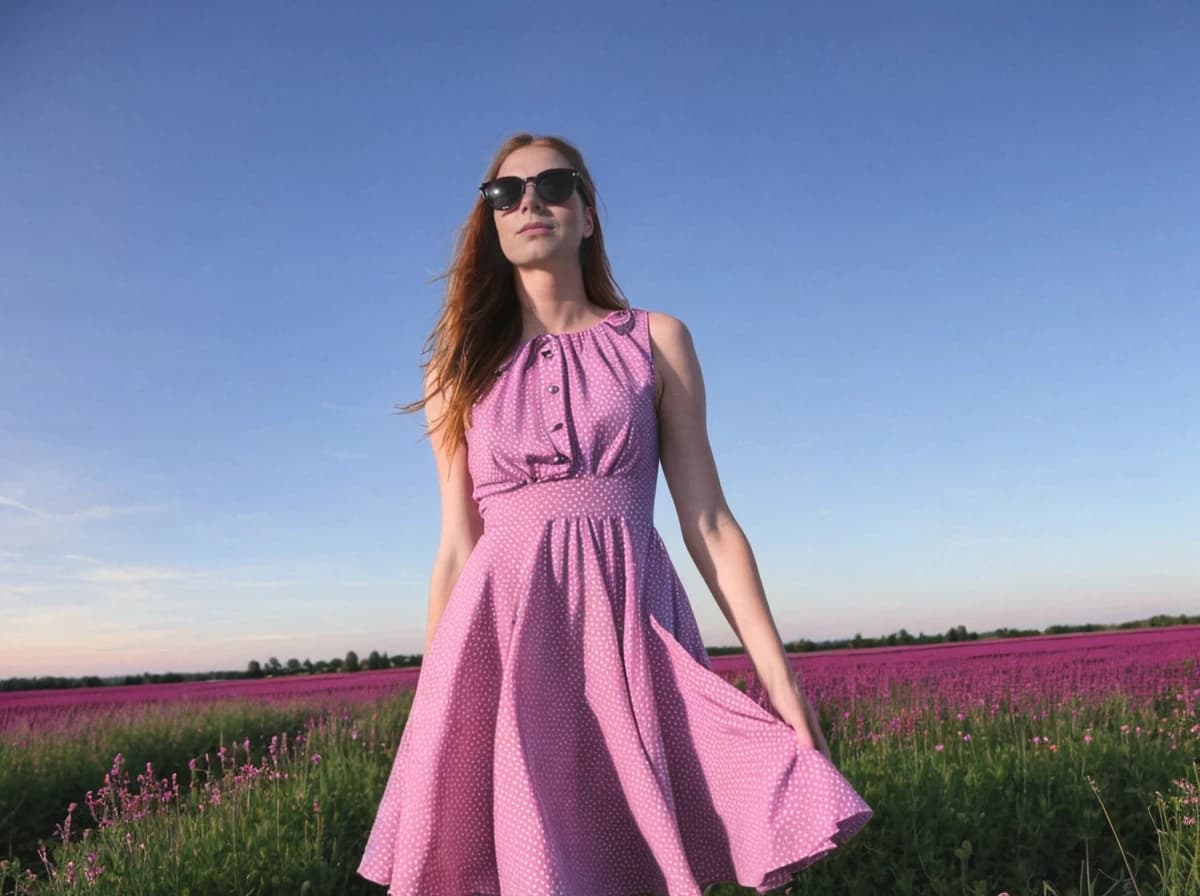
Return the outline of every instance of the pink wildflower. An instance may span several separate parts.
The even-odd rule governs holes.
[[[104,867],[98,864],[98,855],[94,852],[87,855],[87,866],[85,869],[85,878],[90,885],[104,872]]]

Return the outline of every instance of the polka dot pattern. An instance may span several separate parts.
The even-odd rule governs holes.
[[[801,745],[790,725],[712,670],[686,593],[652,521],[659,462],[653,359],[645,310],[618,309],[584,331],[536,336],[519,344],[497,371],[494,386],[476,403],[467,437],[469,467],[485,530],[459,575],[429,647],[391,772],[357,873],[399,896],[699,896],[708,883],[734,881],[766,893],[855,835],[872,811],[821,752]]]

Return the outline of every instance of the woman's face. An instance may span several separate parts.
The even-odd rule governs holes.
[[[514,266],[532,268],[555,269],[579,264],[579,247],[585,237],[591,236],[594,226],[594,209],[585,206],[577,188],[564,203],[549,203],[540,196],[531,182],[526,184],[522,200],[510,209],[492,212],[503,253]],[[497,172],[496,177],[514,175],[522,178],[531,177],[549,168],[572,168],[568,160],[552,147],[533,144],[516,149],[506,157]],[[542,226],[522,230],[533,224]]]

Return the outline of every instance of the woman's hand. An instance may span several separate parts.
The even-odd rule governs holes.
[[[819,750],[827,759],[831,759],[829,748],[821,729],[818,714],[808,702],[798,678],[794,674],[774,689],[768,687],[767,691],[773,705],[782,719],[794,729],[798,739],[804,746]]]

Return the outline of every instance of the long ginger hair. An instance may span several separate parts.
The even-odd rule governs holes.
[[[491,208],[480,196],[459,233],[451,267],[437,279],[447,279],[443,309],[422,350],[431,357],[421,364],[429,395],[442,392],[444,413],[426,429],[426,436],[441,428],[443,444],[456,446],[464,442],[472,405],[488,391],[495,378],[495,371],[520,340],[522,331],[521,314],[515,288],[513,266],[502,252]],[[554,148],[581,174],[582,202],[593,209],[594,225],[592,236],[582,239],[579,256],[587,298],[596,305],[611,310],[628,309],[629,304],[615,282],[604,247],[602,229],[595,207],[596,188],[579,150],[563,138],[522,132],[509,137],[498,149],[486,171],[483,182],[493,179],[509,153],[533,143]],[[424,409],[426,397],[405,405],[396,405],[404,414]]]

